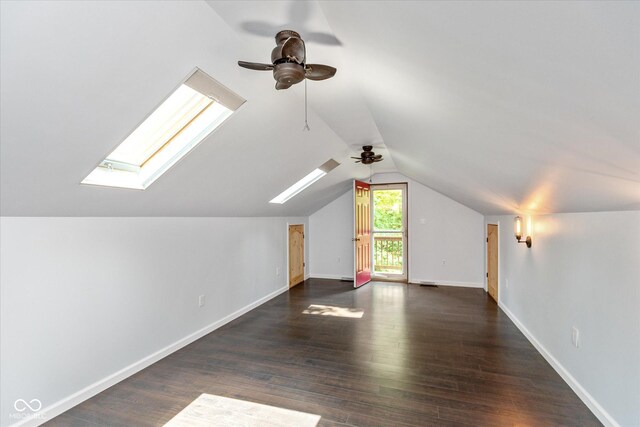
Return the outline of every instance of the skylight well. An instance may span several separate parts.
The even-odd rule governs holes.
[[[329,172],[339,165],[339,163],[332,159],[331,159],[313,171],[271,200],[269,203],[282,204],[286,202],[323,177]]]
[[[183,157],[234,113],[246,101],[197,68],[158,108],[154,111],[110,154],[81,182],[85,184],[118,187],[144,190]]]

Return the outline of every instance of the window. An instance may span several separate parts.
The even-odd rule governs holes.
[[[245,101],[202,71],[197,69],[154,111],[111,153],[81,182],[84,184],[140,189],[144,190],[232,115]]]
[[[331,159],[304,177],[270,201],[270,203],[283,204],[296,195],[323,177],[329,172],[339,165],[339,163],[332,159]]]

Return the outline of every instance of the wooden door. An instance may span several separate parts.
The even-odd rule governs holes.
[[[498,303],[498,226],[494,224],[488,224],[487,229],[487,287],[489,295]]]
[[[300,224],[301,225],[290,225],[288,230],[289,234],[289,287],[292,287],[304,281],[304,269],[305,265],[304,258],[304,225]]]
[[[355,234],[354,241],[354,287],[359,287],[371,280],[371,212],[370,185],[366,183],[354,180],[354,230]]]

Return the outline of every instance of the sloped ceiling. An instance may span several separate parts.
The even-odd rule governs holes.
[[[349,42],[345,52],[363,72],[359,82],[372,114],[400,172],[482,213],[537,212],[565,212],[640,209],[640,2],[494,2],[377,2],[373,8],[362,3],[322,2],[323,10],[337,36]]]
[[[378,145],[386,158],[372,172],[398,171],[482,213],[586,211],[640,209],[640,3],[548,2],[535,3],[439,2],[24,2],[1,2],[0,74],[1,84],[0,174],[2,215],[55,216],[217,216],[307,215],[349,188],[351,178],[365,178],[371,171],[348,160],[364,142]],[[229,121],[144,192],[82,186],[80,182],[196,65],[248,100]],[[249,22],[265,22],[264,27],[334,35],[340,45],[307,44],[309,61],[336,65],[339,73],[331,80],[309,83],[310,132],[303,132],[303,85],[276,92],[270,74],[239,69],[236,60],[268,61],[274,40],[246,32]],[[331,157],[343,164],[285,205],[271,205],[267,201]]]

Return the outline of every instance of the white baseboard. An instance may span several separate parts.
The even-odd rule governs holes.
[[[484,288],[484,283],[469,282],[465,282],[443,281],[434,280],[420,279],[412,279],[408,281],[411,284],[421,284],[421,282],[426,282],[433,283],[439,286],[467,287],[472,288]]]
[[[454,286],[458,287],[481,288],[485,287],[483,283],[465,282],[439,281],[433,281],[439,286]],[[345,280],[346,276],[335,275],[331,274],[319,274],[313,273],[310,276],[313,278],[326,279]],[[429,282],[429,280],[411,280],[407,283],[414,284],[420,284],[421,281]],[[349,276],[348,280],[353,280],[353,278]]]
[[[287,285],[209,325],[173,343],[109,376],[98,381],[71,395],[43,409],[31,417],[25,418],[14,424],[10,427],[25,427],[38,426],[46,422],[88,399],[147,367],[226,324],[273,298],[289,290]]]
[[[562,378],[571,388],[599,420],[604,425],[608,427],[619,427],[619,425],[615,420],[584,388],[569,372],[531,333],[509,309],[500,301],[499,306],[538,351]]]
[[[342,280],[348,278],[349,280],[353,280],[353,278],[351,277],[337,275],[329,274],[317,274],[313,273],[309,276],[311,276],[311,278],[325,279],[329,279]]]

